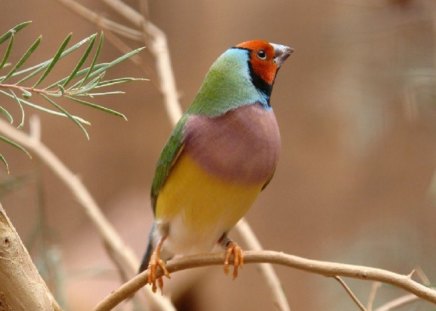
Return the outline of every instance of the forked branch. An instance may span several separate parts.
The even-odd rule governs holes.
[[[436,290],[428,287],[414,280],[408,275],[399,274],[387,270],[364,266],[353,265],[314,260],[300,257],[279,252],[263,250],[264,251],[247,251],[244,255],[244,263],[248,264],[253,263],[268,263],[280,265],[322,275],[328,277],[336,278],[337,276],[354,278],[364,280],[371,280],[389,284],[403,289],[419,297],[436,305]],[[110,310],[143,286],[147,283],[148,270],[144,272],[131,279],[109,295],[97,305],[94,311],[103,311]],[[211,253],[206,254],[187,256],[177,258],[168,262],[166,267],[170,273],[191,268],[215,265],[222,265],[224,260],[224,253]]]

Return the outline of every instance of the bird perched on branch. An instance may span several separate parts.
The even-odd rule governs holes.
[[[165,267],[165,261],[177,254],[188,254],[210,251],[217,242],[226,249],[224,269],[228,273],[230,260],[233,256],[233,276],[237,277],[239,268],[243,263],[243,253],[241,248],[227,236],[228,232],[248,210],[260,192],[267,186],[275,171],[281,144],[279,129],[270,102],[271,91],[279,68],[294,50],[289,47],[260,40],[254,40],[241,43],[227,50],[214,62],[206,76],[200,89],[193,102],[174,129],[160,156],[157,166],[151,190],[151,199],[155,220],[150,234],[148,247],[139,271],[149,269],[148,281],[152,286],[153,291],[163,287],[163,279],[156,274],[159,267],[169,278],[169,274]]]

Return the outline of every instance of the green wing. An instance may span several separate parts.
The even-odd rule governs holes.
[[[179,121],[173,131],[169,139],[163,149],[160,155],[155,172],[151,190],[151,200],[153,212],[155,213],[157,197],[158,197],[160,191],[165,183],[166,180],[183,147],[183,130],[189,115],[185,114]]]

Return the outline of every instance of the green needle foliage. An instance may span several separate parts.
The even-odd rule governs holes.
[[[27,61],[38,48],[41,41],[41,36],[36,39],[15,63],[8,62],[14,47],[15,38],[19,32],[32,22],[27,21],[17,25],[0,36],[0,76],[0,96],[19,107],[20,115],[19,122],[16,122],[13,115],[0,100],[0,117],[18,128],[22,128],[25,121],[26,108],[35,109],[50,114],[67,118],[76,124],[83,132],[88,140],[89,135],[85,127],[91,123],[86,120],[73,114],[68,111],[58,103],[59,98],[64,98],[78,104],[93,108],[127,120],[124,114],[93,102],[94,98],[100,96],[124,93],[121,91],[109,89],[113,86],[137,80],[145,80],[140,78],[126,77],[104,80],[107,70],[140,52],[144,48],[138,48],[127,53],[110,62],[98,63],[98,58],[101,51],[104,39],[103,34],[94,34],[69,47],[68,47],[73,34],[68,35],[61,44],[52,58],[33,66],[26,67]],[[67,76],[55,82],[46,83],[55,66],[66,56],[82,48],[84,47],[81,57]],[[21,150],[30,156],[26,149],[15,142],[1,135],[0,141]],[[0,153],[0,160],[9,172],[8,164],[4,155]]]

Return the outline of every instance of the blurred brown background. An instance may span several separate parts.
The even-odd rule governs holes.
[[[184,108],[188,107],[212,61],[228,47],[248,39],[259,38],[292,46],[296,51],[280,71],[272,98],[282,135],[283,150],[275,178],[257,201],[247,217],[265,248],[317,259],[375,266],[405,273],[420,266],[430,279],[436,281],[436,205],[431,193],[431,184],[436,164],[436,4],[434,0],[386,1],[343,0],[313,1],[296,0],[184,1],[149,1],[149,17],[167,33],[177,83]],[[99,103],[126,113],[129,122],[69,103],[64,104],[71,111],[92,121],[89,143],[75,125],[64,119],[40,114],[42,122],[42,139],[84,182],[127,243],[142,257],[152,219],[148,194],[156,159],[172,128],[159,93],[152,82],[136,82],[122,88],[128,94],[99,99]],[[48,275],[60,298],[70,310],[87,310],[119,284],[118,276],[108,259],[94,229],[68,191],[43,165],[3,145],[13,174],[0,173],[1,182],[14,188],[2,191],[0,199],[44,274]],[[75,42],[97,31],[96,27],[71,12],[54,0],[0,0],[0,34],[26,19],[34,22],[17,37],[16,58],[41,33],[44,39],[40,50],[32,59],[33,63],[49,58],[66,35],[73,31]],[[246,265],[237,281],[231,281],[217,268],[210,268],[192,284],[179,302],[179,310],[272,310],[271,299],[254,266]],[[334,280],[294,270],[276,267],[293,310],[357,310],[356,306]],[[155,77],[153,70],[148,75],[129,61],[110,71],[115,76]],[[98,1],[80,1],[96,12],[127,24],[114,12]],[[376,305],[405,293],[383,285],[376,299]],[[366,302],[371,283],[360,281],[348,281],[358,296]],[[111,60],[121,54],[107,41],[100,60]],[[428,303],[416,303],[413,310],[434,310]],[[141,54],[149,67],[153,69],[153,60],[146,51]],[[76,59],[71,57],[62,62],[66,69],[72,68]],[[176,275],[166,284],[177,283],[183,276]],[[137,8],[138,2],[132,0],[127,2]],[[36,112],[27,109],[28,116]]]

